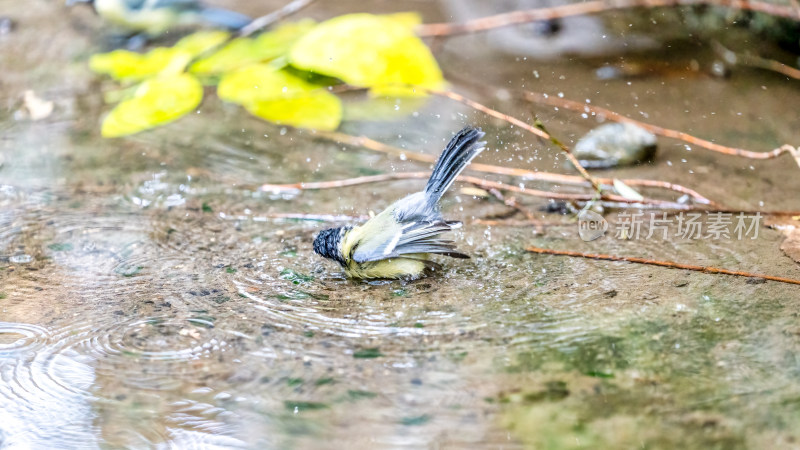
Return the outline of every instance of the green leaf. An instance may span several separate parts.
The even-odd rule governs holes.
[[[286,54],[293,43],[316,25],[311,18],[294,23],[285,24],[269,32],[262,34],[255,38],[241,38],[235,39],[213,54],[194,63],[189,69],[193,73],[206,75],[223,73],[256,63],[272,60]]]
[[[222,100],[243,105],[252,115],[274,122],[305,128],[324,130],[334,130],[340,125],[342,114],[342,107],[340,99],[322,87],[309,83],[284,70],[278,70],[265,64],[257,64],[223,75],[218,87],[218,95]]]
[[[89,63],[90,69],[96,73],[105,74],[119,81],[138,81],[161,74],[178,74],[182,72],[193,56],[189,51],[179,48],[168,48],[158,47],[145,54],[140,54],[124,50],[116,50],[109,53],[96,54],[91,57]]]
[[[224,43],[230,36],[229,32],[218,30],[208,30],[193,33],[179,40],[172,48],[185,50],[193,56],[198,56]]]
[[[183,73],[174,75],[162,76],[148,80],[139,85],[132,97],[123,101],[112,110],[103,122],[101,133],[103,137],[118,137],[132,134],[170,122],[195,109],[201,103],[203,92],[203,86],[193,75]]]
[[[441,71],[429,48],[413,33],[414,26],[420,22],[416,14],[408,13],[382,16],[367,14],[353,14],[336,17],[319,25],[299,39],[289,52],[290,63],[298,68],[338,78],[352,85],[371,88],[371,93],[379,95],[426,95],[409,87],[440,88],[444,83]]]

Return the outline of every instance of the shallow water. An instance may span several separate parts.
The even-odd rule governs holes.
[[[444,260],[444,272],[416,282],[361,283],[345,280],[337,267],[312,255],[311,239],[327,222],[273,219],[275,213],[366,214],[421,186],[421,180],[280,195],[258,191],[259,184],[333,179],[427,167],[332,143],[306,132],[263,123],[209,95],[197,114],[155,131],[113,141],[99,138],[103,84],[86,71],[85,60],[102,42],[89,14],[53,24],[59,5],[38,1],[2,10],[19,23],[13,34],[1,36],[0,185],[0,445],[4,448],[343,448],[406,447],[533,448],[791,448],[800,445],[800,325],[796,286],[625,264],[527,254],[525,245],[653,258],[799,278],[798,265],[780,253],[781,233],[761,226],[757,239],[701,240],[654,239],[581,241],[570,218],[541,214],[543,219],[560,224],[538,232],[528,226],[488,226],[472,220],[507,212],[503,205],[454,190],[445,203],[446,216],[466,221],[456,240],[472,260]],[[530,119],[533,112],[570,145],[597,122],[592,118],[519,103],[511,96],[489,94],[475,84],[512,90],[523,87],[600,105],[654,123],[745,148],[766,150],[797,139],[796,83],[756,70],[737,69],[731,79],[669,75],[620,80],[597,80],[593,69],[620,59],[537,61],[488,48],[490,65],[468,51],[485,44],[476,36],[446,41],[438,55],[455,88],[502,111]],[[603,176],[654,178],[685,184],[734,208],[797,209],[798,169],[787,159],[759,162],[722,157],[661,138],[654,164],[603,172]],[[353,114],[342,130],[435,155],[452,132],[469,122],[484,127],[490,145],[481,162],[561,172],[564,164],[543,142],[444,99],[430,99],[407,116],[402,107],[386,121],[366,121],[373,106],[353,97]],[[16,115],[26,88],[56,103],[54,115],[38,123]],[[711,53],[692,44],[675,44],[679,49],[663,55],[677,67],[692,59],[710,61]],[[348,10],[346,5],[311,8],[310,15],[325,17]],[[434,7],[427,6],[426,21],[443,20]],[[41,39],[44,25],[60,39]],[[545,202],[525,199],[533,210]],[[415,1],[396,9],[422,7]]]

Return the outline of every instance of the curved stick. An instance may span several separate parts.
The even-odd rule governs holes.
[[[800,280],[769,275],[730,270],[708,266],[699,266],[667,261],[651,260],[643,258],[633,257],[625,257],[602,254],[596,254],[557,250],[545,249],[531,246],[525,250],[535,253],[566,256],[600,260],[630,262],[640,264],[695,271],[713,274],[721,274],[746,277],[751,278],[758,278],[785,283],[800,285]]]

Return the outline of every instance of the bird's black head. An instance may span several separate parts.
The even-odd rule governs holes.
[[[344,256],[341,252],[341,242],[346,232],[352,228],[350,227],[340,227],[338,228],[332,228],[321,231],[314,241],[313,246],[314,252],[321,256],[338,262],[342,265],[345,265],[345,261]]]

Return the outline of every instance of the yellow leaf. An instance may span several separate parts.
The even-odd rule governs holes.
[[[426,95],[423,91],[408,87],[441,88],[444,83],[441,71],[429,49],[413,32],[413,27],[420,20],[410,13],[383,16],[356,14],[340,16],[322,23],[299,39],[289,51],[290,63],[298,68],[338,78],[352,85],[371,88],[372,94],[385,95]]]
[[[173,48],[185,50],[193,56],[197,56],[225,42],[230,36],[229,32],[218,30],[209,30],[196,32],[181,39],[175,44]]]
[[[417,97],[403,98],[384,96],[372,97],[360,98],[356,100],[351,100],[344,103],[343,119],[349,121],[392,121],[399,120],[421,109],[424,105],[425,99]]]
[[[194,63],[190,68],[191,72],[204,75],[224,73],[245,66],[274,59],[286,54],[291,45],[304,34],[315,26],[315,21],[308,19],[293,23],[285,24],[269,32],[262,34],[255,38],[241,38],[235,39],[213,54]]]
[[[162,76],[145,81],[136,90],[133,96],[117,105],[104,119],[101,132],[102,136],[107,138],[124,136],[132,134],[170,122],[195,109],[202,100],[203,88],[200,82],[192,75],[183,73],[179,74]]]
[[[119,81],[136,81],[160,74],[176,74],[183,71],[192,58],[192,54],[182,48],[168,48],[158,47],[145,54],[140,54],[124,50],[117,50],[107,53],[93,55],[89,60],[90,69],[97,73],[106,74]]]
[[[303,128],[331,131],[337,129],[341,120],[341,104],[338,97],[323,91],[292,98],[276,100],[255,102],[244,107],[253,115],[272,122]]]
[[[399,12],[401,13],[396,13],[379,16],[381,19],[390,21],[396,24],[404,26],[413,31],[414,28],[422,23],[422,20],[419,14],[415,12]]]
[[[218,96],[223,100],[243,105],[251,114],[273,122],[299,127],[326,130],[335,130],[341,121],[342,113],[341,101],[323,87],[309,83],[286,71],[277,69],[266,64],[258,64],[241,69],[223,76],[218,87]]]

